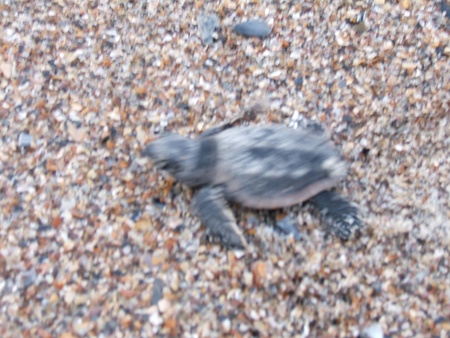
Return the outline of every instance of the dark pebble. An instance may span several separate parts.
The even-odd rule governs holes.
[[[300,240],[301,238],[301,234],[298,230],[296,226],[296,222],[290,217],[286,217],[276,222],[276,228],[282,232],[288,235],[293,235],[296,240]]]
[[[376,297],[376,295],[380,295],[382,291],[382,283],[378,281],[377,281],[373,283],[372,284],[373,293]]]
[[[156,197],[152,199],[153,204],[157,207],[159,208],[163,208],[166,204],[160,199],[157,197]]]
[[[142,210],[134,210],[131,216],[131,219],[135,222],[137,222],[141,216],[142,212]]]
[[[303,77],[297,77],[294,81],[295,85],[300,86],[303,84]]]
[[[361,152],[361,154],[365,157],[367,157],[369,155],[370,149],[365,147],[364,147]]]
[[[442,316],[439,317],[434,320],[434,324],[436,324],[436,325],[444,323],[450,321],[450,320],[449,320]]]
[[[441,13],[442,11],[448,19],[450,16],[450,4],[447,3],[447,1],[441,1],[440,6]]]
[[[151,305],[155,305],[162,299],[163,295],[164,282],[159,278],[156,278],[154,282],[153,287],[151,301]]]
[[[352,117],[349,115],[347,114],[343,116],[343,121],[347,123],[352,123],[353,121]]]
[[[113,320],[108,320],[110,321],[107,321],[102,330],[102,331],[106,333],[111,334],[115,331],[118,326],[118,325],[117,321]]]
[[[120,270],[114,270],[111,272],[112,276],[117,277],[122,277],[125,273]]]
[[[38,225],[37,231],[39,232],[43,232],[48,231],[52,229],[52,227],[48,225],[40,225],[39,227]]]
[[[233,30],[238,34],[249,37],[258,37],[263,38],[267,37],[270,33],[271,29],[266,22],[259,20],[251,20],[236,25]]]
[[[64,147],[68,145],[70,142],[71,141],[65,140],[61,140],[63,141],[59,141],[58,143],[60,147]]]
[[[19,282],[21,287],[23,288],[27,288],[33,284],[36,279],[37,275],[36,271],[34,269],[30,269],[32,270],[22,272],[19,277]]]
[[[177,104],[177,107],[183,110],[189,110],[190,108],[189,104],[185,102],[180,102],[182,103]]]

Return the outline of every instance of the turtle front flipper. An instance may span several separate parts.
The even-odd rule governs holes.
[[[319,209],[330,231],[339,237],[344,240],[348,240],[352,234],[363,227],[364,225],[359,216],[359,209],[349,201],[335,191],[323,191],[310,199],[309,202]]]
[[[205,131],[199,135],[200,140],[201,139],[207,137],[213,136],[225,130],[229,129],[233,127],[233,124],[231,123],[226,123],[226,124],[214,127]]]
[[[218,241],[227,248],[236,248],[243,249],[247,247],[247,243],[241,231],[237,226],[235,218],[224,197],[223,192],[221,187],[218,186],[214,187],[205,187],[199,190],[193,201],[193,208],[197,213],[200,219],[207,229],[207,238],[214,241]]]

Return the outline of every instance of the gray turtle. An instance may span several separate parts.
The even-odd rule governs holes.
[[[146,146],[142,153],[151,158],[157,168],[167,171],[176,179],[193,188],[200,188],[192,203],[200,219],[207,229],[207,236],[229,247],[244,248],[247,243],[226,201],[236,202],[250,208],[263,209],[276,209],[308,201],[320,210],[330,231],[343,239],[348,239],[352,233],[363,225],[358,215],[358,208],[336,192],[329,190],[345,177],[347,167],[341,155],[325,135],[316,128],[307,128],[293,129],[279,125],[263,126],[253,126],[226,128],[216,128],[206,132],[196,139],[190,139],[174,134],[166,134]]]

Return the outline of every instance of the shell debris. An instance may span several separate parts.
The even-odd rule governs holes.
[[[379,322],[385,337],[447,337],[450,333],[450,184],[449,180],[450,90],[449,2],[429,0],[405,1],[260,1],[256,0],[184,1],[79,1],[25,1],[1,0],[0,89],[0,332],[2,337],[150,337],[161,336],[246,337],[355,337],[373,321]],[[241,257],[199,240],[204,229],[190,211],[190,191],[177,183],[166,193],[167,179],[145,162],[135,165],[143,143],[167,130],[193,137],[197,125],[216,126],[241,114],[248,98],[271,96],[271,108],[249,123],[265,124],[272,121],[294,126],[304,117],[323,123],[349,163],[349,174],[338,190],[358,203],[367,217],[370,232],[345,243],[324,236],[319,219],[306,208],[295,207],[284,211],[295,221],[303,240],[293,241],[275,231],[264,236],[270,214],[235,208],[240,227],[249,241],[249,252]],[[204,14],[216,15],[222,28],[218,41],[205,47],[196,20]],[[233,32],[234,25],[257,18],[272,27],[266,39],[247,38]],[[347,21],[365,11],[364,28]],[[171,218],[182,221],[169,226]]]

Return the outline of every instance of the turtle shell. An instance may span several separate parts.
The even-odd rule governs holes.
[[[226,199],[242,204],[247,207],[269,209],[284,207],[302,202],[325,190],[332,188],[346,175],[346,164],[338,151],[324,133],[320,133],[312,129],[293,129],[281,126],[270,126],[264,127],[248,126],[231,128],[210,136],[201,139],[201,148],[208,149],[206,159],[200,151],[200,157],[207,162],[214,162],[214,174],[211,184],[222,186]],[[215,156],[211,156],[213,150]]]

